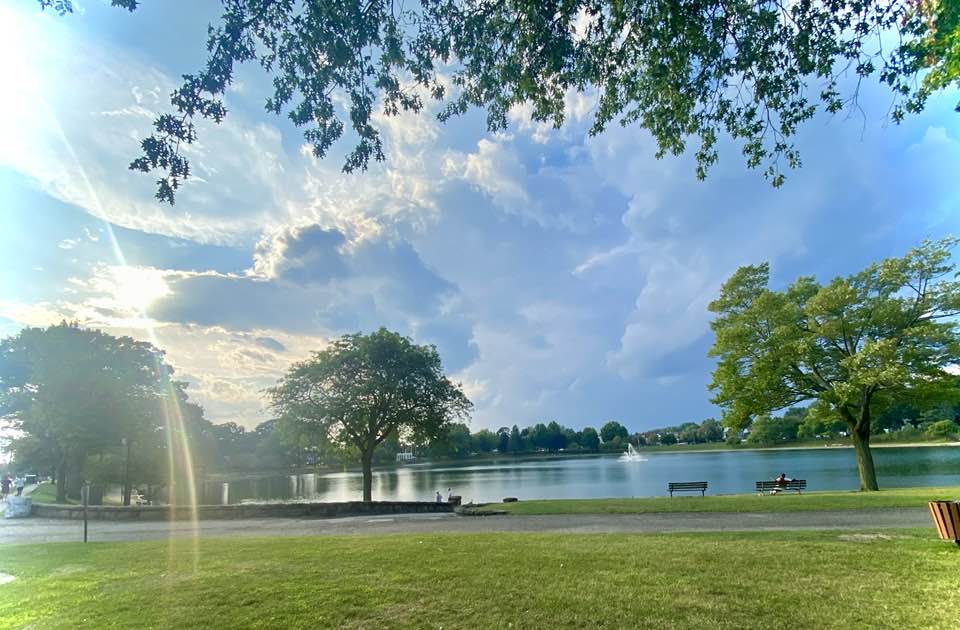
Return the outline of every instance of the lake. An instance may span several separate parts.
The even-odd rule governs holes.
[[[373,471],[373,500],[432,500],[438,489],[445,497],[448,486],[466,502],[492,502],[511,495],[522,499],[563,498],[636,497],[665,495],[668,481],[709,481],[709,494],[751,493],[757,480],[771,479],[783,471],[789,477],[807,479],[809,490],[849,490],[858,488],[855,454],[851,448],[734,451],[700,451],[641,453],[646,461],[626,462],[614,455],[555,457],[532,459],[505,459],[496,461],[417,464]],[[278,500],[338,501],[361,499],[361,476],[359,472],[283,475],[207,483],[202,501],[209,504]],[[873,449],[880,487],[940,486],[960,485],[960,447],[890,447]]]

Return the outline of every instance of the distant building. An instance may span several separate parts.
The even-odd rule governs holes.
[[[414,455],[411,451],[405,451],[396,454],[396,463],[410,463],[416,461],[416,457]]]

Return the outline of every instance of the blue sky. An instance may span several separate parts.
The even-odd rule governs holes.
[[[952,111],[958,95],[946,93],[900,127],[885,121],[891,98],[873,85],[864,89],[861,112],[812,120],[797,139],[805,162],[778,191],[745,166],[736,146],[727,144],[707,182],[697,182],[690,156],[657,160],[650,136],[636,127],[613,128],[597,138],[586,135],[595,101],[589,94],[568,96],[568,125],[557,131],[532,122],[523,108],[513,111],[508,132],[489,135],[478,112],[441,126],[429,115],[379,119],[390,159],[362,174],[340,174],[345,141],[323,162],[303,150],[301,133],[284,120],[262,112],[268,79],[254,68],[244,68],[226,99],[230,114],[223,126],[201,125],[199,144],[189,149],[195,175],[172,208],[153,201],[153,178],[126,169],[180,74],[193,71],[203,58],[205,29],[215,3],[149,2],[133,15],[87,0],[73,17],[40,14],[30,1],[0,6],[0,70],[6,81],[0,112],[0,335],[65,319],[158,342],[210,419],[254,425],[267,417],[260,394],[285,368],[336,335],[386,326],[438,347],[448,372],[463,383],[475,406],[473,429],[556,419],[575,428],[616,418],[635,431],[719,415],[710,403],[709,314],[706,309],[722,281],[741,265],[769,260],[778,287],[803,273],[823,279],[856,271],[873,259],[901,254],[922,239],[960,233],[956,176],[960,171],[960,116]]]

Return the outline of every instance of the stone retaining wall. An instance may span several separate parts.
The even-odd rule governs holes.
[[[334,503],[285,503],[218,505],[203,505],[197,507],[197,515],[200,520],[217,519],[239,519],[281,517],[288,518],[303,517],[326,518],[341,516],[453,512],[454,506],[448,503],[387,501],[371,502],[354,501]],[[186,506],[162,506],[88,506],[87,512],[89,520],[190,520],[193,512]],[[48,518],[83,519],[83,507],[75,505],[34,504],[32,508],[32,516]]]

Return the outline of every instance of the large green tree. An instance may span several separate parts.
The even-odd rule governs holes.
[[[610,442],[619,437],[622,441],[626,441],[629,435],[628,429],[615,420],[610,420],[601,427],[599,435],[604,442]]]
[[[443,102],[438,117],[443,121],[477,107],[486,109],[489,130],[504,129],[512,107],[527,104],[535,120],[561,126],[567,114],[566,100],[570,92],[595,94],[593,135],[615,122],[641,125],[659,144],[658,156],[682,153],[691,141],[696,143],[697,175],[702,178],[717,159],[716,141],[724,133],[739,141],[749,167],[761,167],[776,186],[783,181],[783,166],[797,167],[801,160],[791,140],[800,125],[821,110],[836,112],[856,102],[860,81],[873,75],[893,90],[893,119],[923,108],[929,95],[960,82],[960,10],[955,0],[554,0],[460,0],[300,2],[289,0],[221,0],[224,14],[209,29],[206,62],[171,94],[172,112],[160,115],[131,169],[160,173],[156,197],[169,203],[191,170],[183,148],[197,140],[196,119],[220,122],[228,115],[223,99],[241,63],[258,63],[273,80],[273,92],[265,97],[265,108],[305,128],[304,139],[321,158],[348,128],[356,146],[346,154],[343,170],[351,172],[385,156],[376,116],[421,111],[427,98]],[[63,14],[72,10],[71,0],[38,0]],[[112,0],[112,5],[135,11],[138,0]],[[853,78],[841,85],[845,73]]]
[[[955,318],[960,312],[960,289],[950,255],[958,240],[952,238],[924,243],[904,256],[872,264],[861,272],[821,285],[813,277],[802,277],[782,291],[770,290],[768,264],[742,267],[723,285],[719,298],[710,304],[715,342],[710,354],[718,359],[710,387],[715,393],[714,402],[724,407],[726,425],[736,429],[746,426],[753,418],[809,400],[815,403],[810,413],[838,416],[845,422],[855,447],[861,490],[878,490],[870,444],[872,416],[892,405],[910,399],[921,400],[954,399],[957,394],[956,377],[947,370],[960,360],[960,339]]]
[[[305,361],[294,364],[276,386],[267,390],[271,406],[277,412],[280,424],[308,425],[325,434],[329,440],[346,448],[356,449],[363,469],[363,501],[372,499],[372,463],[375,448],[391,436],[400,433],[417,443],[440,438],[455,420],[467,417],[472,406],[459,384],[452,383],[444,374],[440,357],[433,346],[416,345],[408,338],[382,328],[368,335],[354,334],[343,336]]]
[[[0,416],[23,436],[13,444],[15,458],[54,463],[57,483],[57,500],[78,494],[85,460],[89,454],[119,451],[122,439],[133,444],[155,441],[163,403],[175,388],[170,379],[172,371],[163,361],[163,352],[148,343],[82,328],[75,324],[64,323],[46,328],[26,328],[17,335],[0,341]]]

